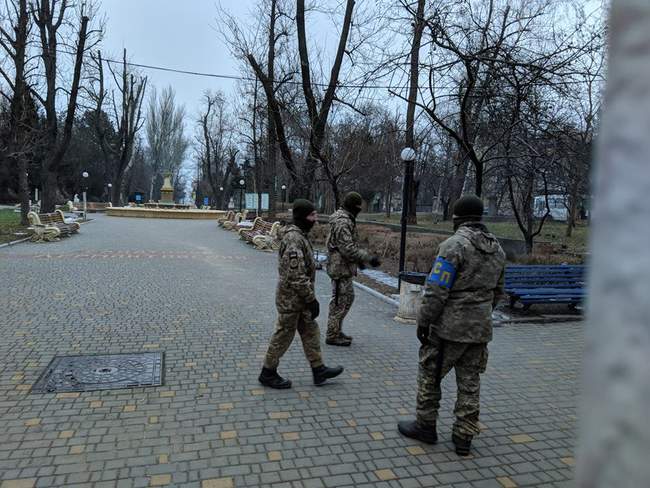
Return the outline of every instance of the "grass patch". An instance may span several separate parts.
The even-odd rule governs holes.
[[[13,211],[13,209],[0,209],[0,244],[13,241],[22,237],[20,236],[16,236],[15,232],[27,232],[26,227],[20,225],[20,214]]]
[[[569,253],[581,254],[585,252],[587,248],[589,230],[589,226],[584,223],[578,223],[571,237],[566,238],[566,223],[555,221],[547,221],[542,229],[541,233],[535,238],[535,242],[548,242],[556,248],[564,250]],[[498,237],[523,240],[523,236],[516,222],[509,221],[507,222],[486,222],[486,226]],[[418,226],[445,231],[453,231],[453,225],[451,221],[435,222],[432,214],[418,214]],[[388,220],[384,214],[361,214],[359,219],[364,220],[400,224],[400,214],[392,214]]]

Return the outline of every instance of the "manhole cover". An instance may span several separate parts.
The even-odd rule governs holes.
[[[99,355],[58,356],[53,359],[32,388],[32,392],[38,393],[59,392],[75,392],[155,386],[161,386],[164,358],[163,353],[158,352],[142,353]]]

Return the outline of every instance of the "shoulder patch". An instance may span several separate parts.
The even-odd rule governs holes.
[[[296,251],[290,251],[288,254],[289,261],[290,267],[294,269],[299,267],[299,263],[298,258],[299,260],[298,252]]]
[[[453,265],[442,257],[438,257],[434,263],[431,271],[426,282],[433,285],[437,285],[444,288],[451,289],[455,281],[456,275],[456,270]]]

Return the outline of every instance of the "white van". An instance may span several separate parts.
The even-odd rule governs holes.
[[[553,220],[564,221],[568,220],[568,209],[566,203],[566,199],[564,195],[548,195],[548,204],[550,211],[550,216]],[[545,195],[535,197],[534,202],[534,215],[538,218],[543,218],[547,211]]]

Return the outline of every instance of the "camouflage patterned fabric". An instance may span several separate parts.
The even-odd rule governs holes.
[[[469,343],[488,343],[492,338],[492,322],[491,318],[493,307],[503,295],[505,260],[505,254],[496,238],[481,223],[467,223],[461,225],[455,234],[440,244],[437,261],[442,260],[454,268],[455,277],[450,284],[440,283],[441,276],[436,276],[434,268],[425,285],[422,305],[418,314],[418,326],[430,326],[437,336],[450,341]]]
[[[441,397],[440,380],[446,376],[453,367],[455,371],[457,388],[457,398],[454,411],[456,418],[453,428],[454,433],[464,438],[469,438],[480,433],[478,424],[480,405],[480,374],[484,372],[487,365],[488,356],[487,343],[472,344],[444,341],[432,334],[430,338],[430,344],[421,346],[419,354],[418,388],[416,410],[417,421],[424,425],[435,426]],[[437,368],[442,362],[439,374]]]
[[[306,234],[295,225],[291,223],[284,231],[281,238],[278,260],[279,279],[276,291],[276,306],[279,313],[285,313],[300,312],[305,310],[305,304],[316,299],[314,289],[316,265],[313,255],[313,250]]]
[[[339,209],[330,218],[330,229],[327,240],[328,257],[327,272],[332,280],[332,296],[329,306],[329,313],[327,339],[335,339],[341,332],[343,321],[350,309],[354,300],[354,292],[352,278],[357,275],[357,265],[366,265],[371,257],[369,253],[359,247],[355,216],[345,209]]]
[[[357,275],[357,266],[367,264],[371,257],[368,252],[358,247],[358,237],[355,218],[351,213],[344,209],[340,209],[330,216],[330,229],[327,240],[328,255],[327,272],[331,279],[350,278]]]
[[[352,278],[341,278],[337,280],[332,279],[332,299],[330,300],[329,307],[327,334],[327,339],[331,340],[337,338],[341,332],[343,320],[351,308],[354,300],[354,287]]]
[[[276,292],[276,307],[278,311],[278,318],[275,331],[271,339],[264,363],[265,367],[271,369],[277,368],[279,361],[291,344],[297,330],[300,335],[306,356],[312,368],[323,365],[321,355],[319,330],[317,322],[311,318],[310,310],[305,305],[315,299],[314,285],[316,266],[311,245],[306,235],[295,225],[289,225],[283,233],[278,257],[279,280]]]
[[[277,320],[276,329],[271,339],[264,361],[264,367],[271,369],[276,369],[282,356],[286,353],[292,342],[297,331],[300,335],[305,355],[311,367],[315,368],[323,365],[320,347],[320,337],[318,323],[312,319],[309,311],[300,312],[287,314],[280,313]]]
[[[479,413],[480,374],[484,372],[487,364],[487,344],[492,338],[492,310],[503,294],[505,262],[505,254],[496,238],[480,222],[462,223],[455,234],[440,245],[438,255],[425,286],[423,302],[418,314],[417,326],[428,329],[429,341],[421,347],[418,379],[417,420],[424,425],[435,425],[441,396],[440,381],[451,369],[455,369],[457,383],[456,422],[453,428],[457,435],[468,439],[479,433],[478,423]]]

